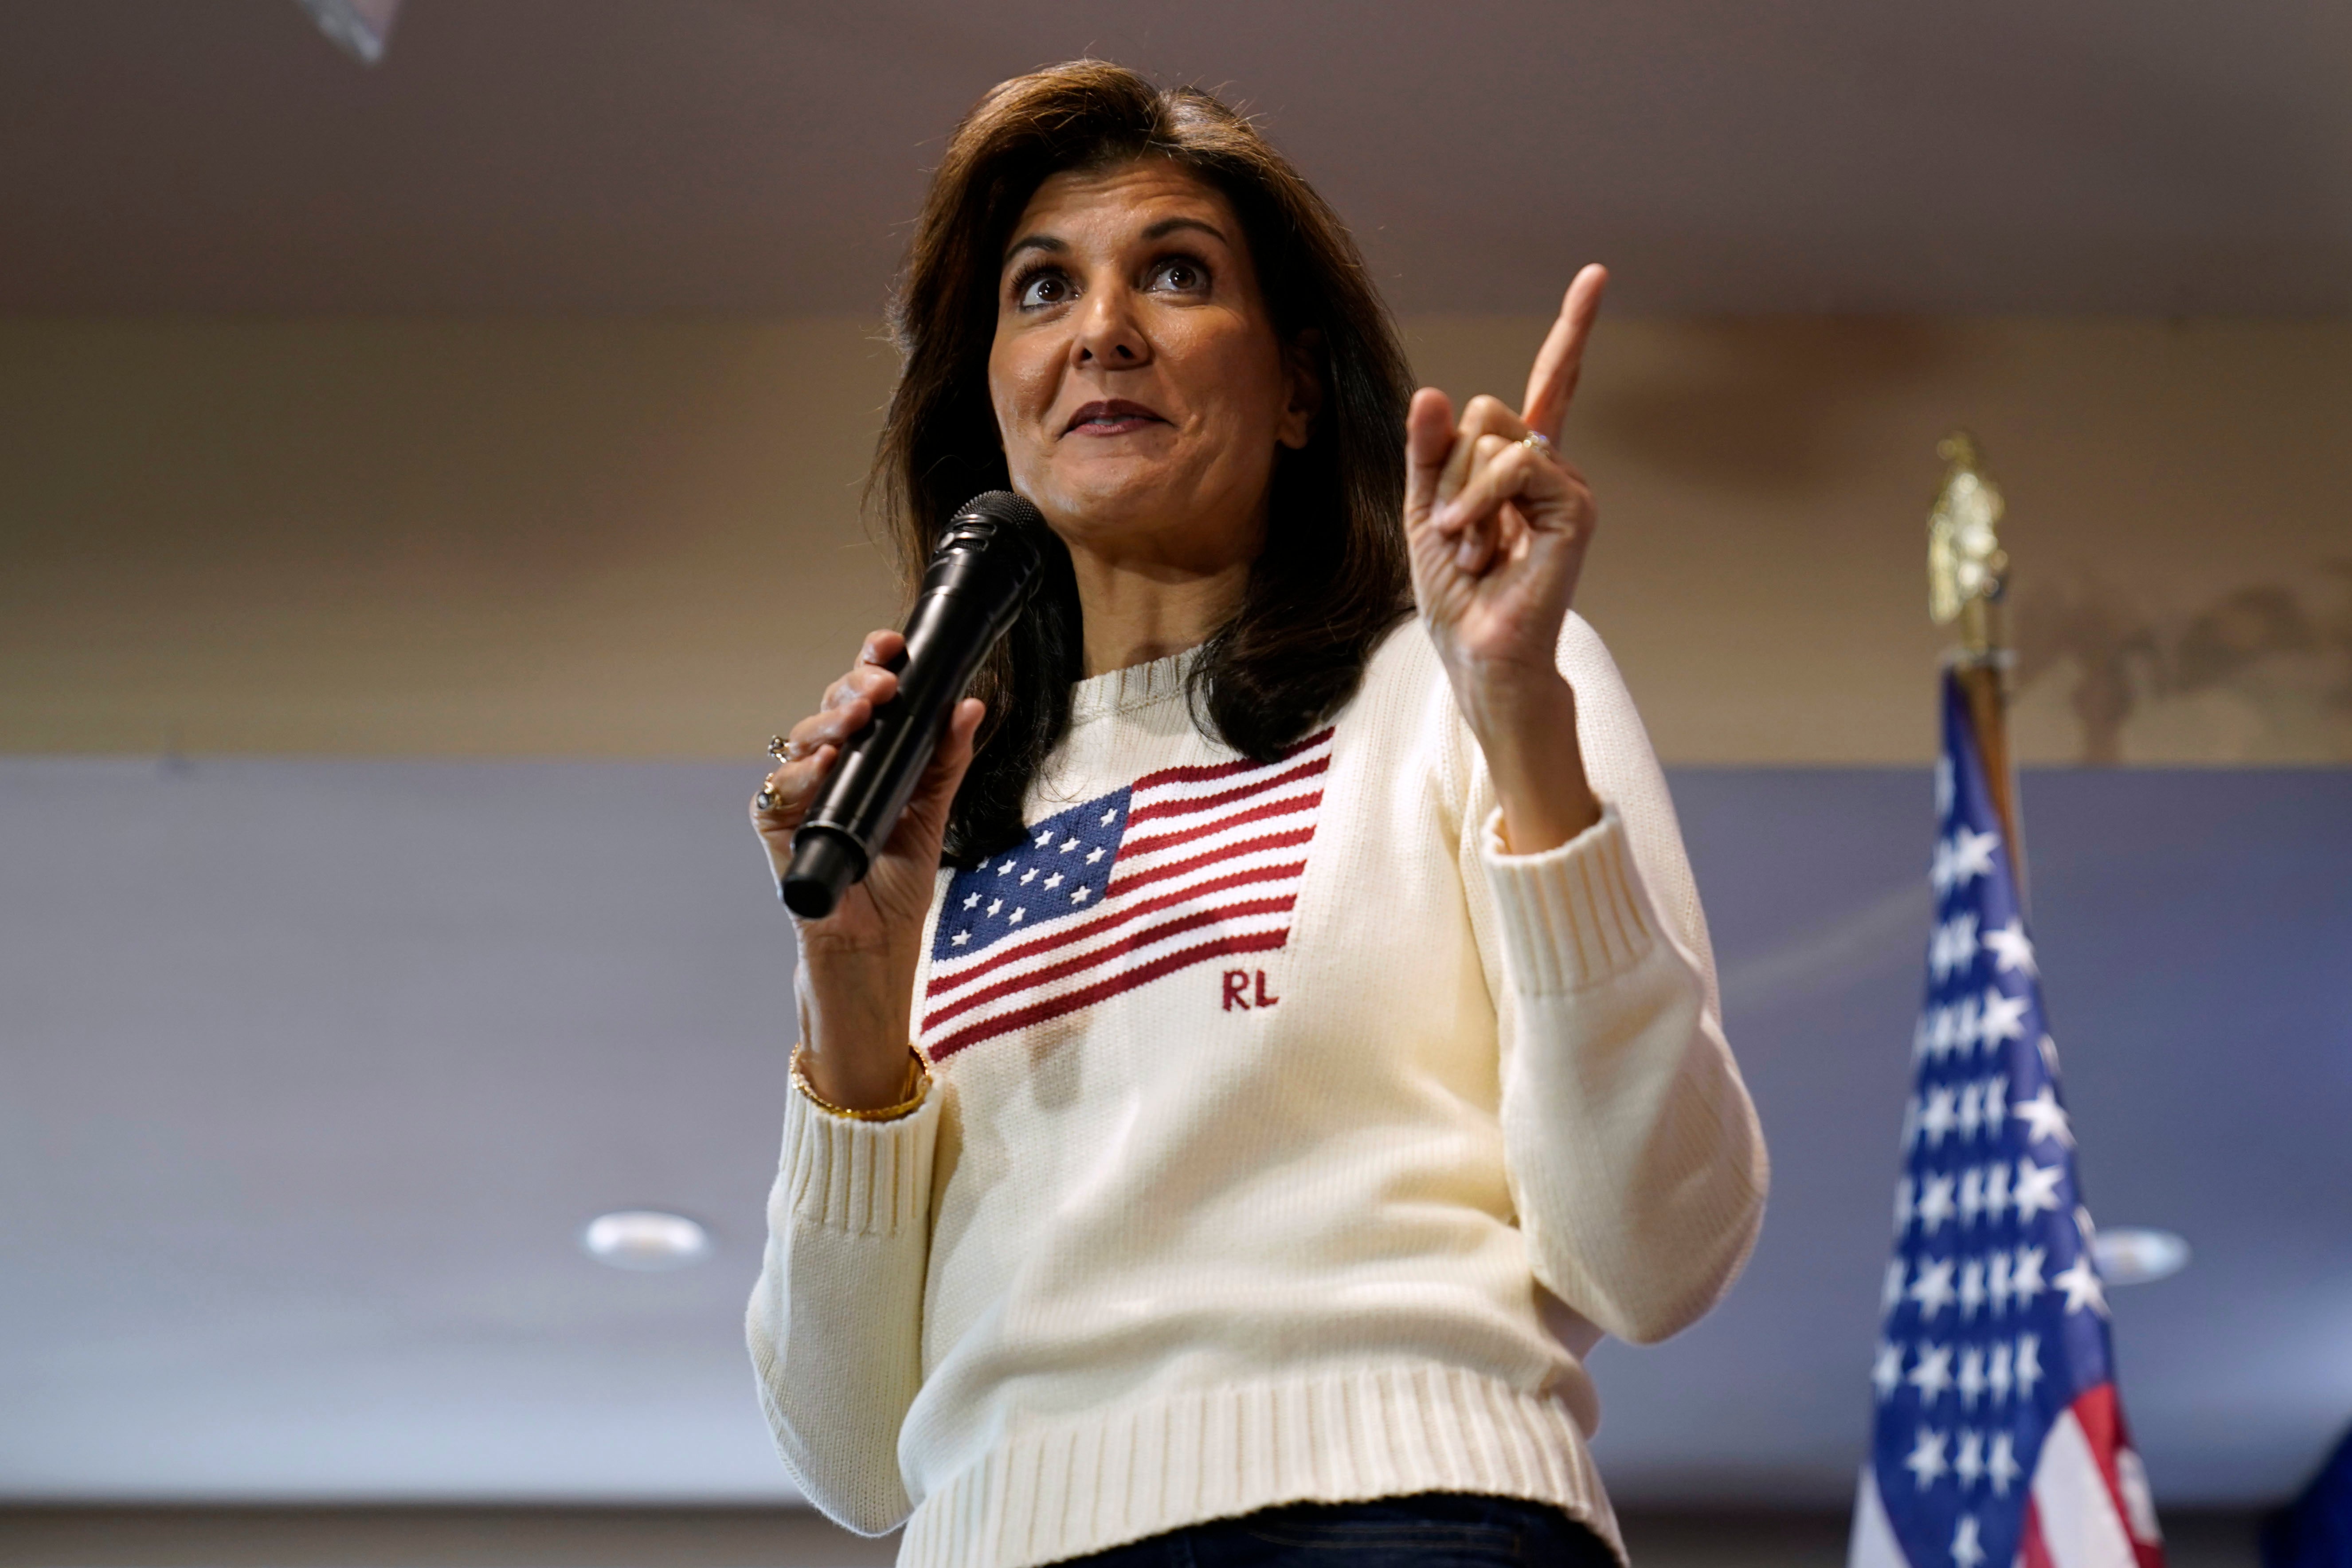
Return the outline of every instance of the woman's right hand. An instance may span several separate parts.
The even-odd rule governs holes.
[[[863,879],[847,889],[833,913],[821,920],[795,920],[801,953],[796,983],[802,1027],[802,1069],[820,1097],[848,1109],[874,1109],[898,1101],[906,1083],[912,992],[923,926],[932,900],[950,805],[971,761],[984,705],[975,699],[960,701],[915,793]],[[898,689],[898,676],[887,667],[904,654],[904,638],[894,629],[869,633],[851,670],[827,689],[822,707],[792,728],[782,757],[750,811],[779,886],[791,861],[793,834],[844,745]]]

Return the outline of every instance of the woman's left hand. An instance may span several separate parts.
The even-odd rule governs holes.
[[[1559,672],[1556,649],[1596,521],[1595,503],[1585,478],[1548,445],[1559,434],[1579,378],[1581,359],[1608,277],[1596,264],[1579,272],[1531,370],[1524,405],[1517,412],[1487,395],[1471,399],[1457,424],[1445,394],[1426,386],[1414,395],[1408,420],[1407,537],[1417,604],[1465,718],[1483,746],[1504,811],[1510,848],[1524,854],[1554,847],[1597,821],[1601,812],[1585,776],[1575,734],[1573,693]]]

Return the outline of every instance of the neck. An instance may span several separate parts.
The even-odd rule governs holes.
[[[1251,564],[1246,559],[1211,566],[1178,565],[1167,562],[1109,558],[1076,546],[1070,553],[1084,619],[1084,674],[1094,676],[1141,664],[1199,646],[1222,626],[1240,602]]]

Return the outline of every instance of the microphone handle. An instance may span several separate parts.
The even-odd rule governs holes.
[[[919,781],[959,699],[1012,619],[1018,602],[997,608],[963,593],[933,591],[918,599],[904,630],[906,651],[893,665],[901,680],[894,698],[877,708],[868,725],[849,739],[794,836],[793,858],[781,892],[787,908],[806,919],[828,916],[850,884],[862,879]]]

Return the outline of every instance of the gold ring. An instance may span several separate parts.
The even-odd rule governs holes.
[[[793,741],[782,735],[772,736],[767,746],[768,754],[781,762],[790,762],[798,759]]]
[[[1530,430],[1517,444],[1534,450],[1555,463],[1562,462],[1559,453],[1552,441],[1539,432]]]

